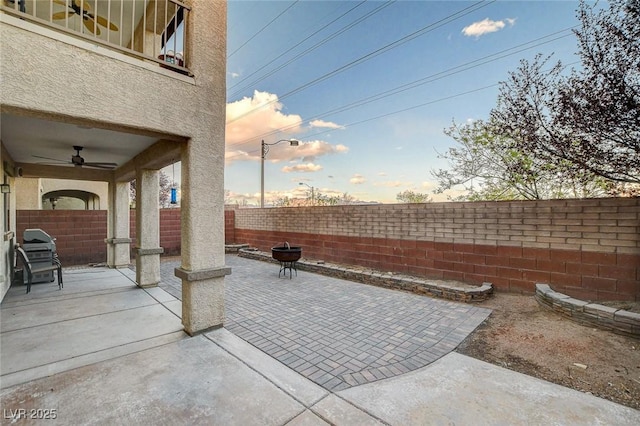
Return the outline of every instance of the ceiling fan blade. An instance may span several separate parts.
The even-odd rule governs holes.
[[[101,33],[100,29],[97,27],[95,21],[92,19],[93,18],[87,15],[86,14],[83,18],[83,22],[85,26],[90,32],[91,34],[100,35]]]
[[[82,167],[87,167],[103,169],[113,169],[117,167],[117,163],[111,163],[91,162],[85,162]]]
[[[67,11],[63,12],[59,12],[55,13],[52,15],[52,19],[55,20],[65,19],[68,17],[70,17],[75,14],[73,11],[65,12]]]
[[[74,4],[78,7],[85,11],[90,11],[91,9],[91,5],[85,0],[73,0]]]
[[[111,30],[114,31],[118,31],[118,27],[114,24],[110,22],[107,21],[104,17],[95,15],[95,18],[98,24],[102,25],[103,27],[107,27]]]
[[[43,159],[47,160],[54,161],[65,164],[68,164],[69,162],[65,160],[63,160],[47,157],[35,155],[32,155],[32,157]]]
[[[65,7],[68,6],[67,2],[64,0],[52,0],[54,3],[65,6]]]
[[[51,167],[65,167],[68,165],[65,163],[61,163],[43,162],[37,162],[33,164],[48,166]]]

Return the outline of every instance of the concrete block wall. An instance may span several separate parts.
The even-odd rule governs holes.
[[[235,227],[235,212],[237,208],[236,206],[227,206],[226,204],[224,213],[225,215],[225,244],[236,244]]]
[[[455,279],[473,283],[492,282],[496,290],[535,293],[535,283],[547,283],[557,290],[577,298],[589,300],[640,300],[640,199],[636,198],[499,202],[409,204],[258,209],[240,209],[235,211],[235,242],[247,243],[265,251],[284,241],[303,247],[303,256],[330,262],[360,265],[382,270],[445,279]]]
[[[24,229],[38,228],[43,230],[56,239],[56,247],[63,266],[106,262],[106,246],[105,241],[107,229],[107,212],[103,210],[17,210],[16,215],[16,242],[22,244]]]
[[[181,250],[181,210],[178,208],[160,209],[160,245],[164,250],[163,255],[170,256],[179,255]],[[135,258],[136,224],[136,209],[130,210],[130,238],[132,239],[131,252],[131,259]]]
[[[56,243],[58,254],[64,266],[79,265],[106,262],[106,244],[104,240],[107,234],[107,212],[103,210],[18,210],[16,214],[17,242],[22,243],[24,230],[30,228],[40,228],[57,239]],[[164,255],[179,255],[181,248],[181,218],[180,209],[160,209],[160,244],[164,249]],[[135,232],[135,210],[130,210],[130,236],[133,240],[131,257],[134,258]]]

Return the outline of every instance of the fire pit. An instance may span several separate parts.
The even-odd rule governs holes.
[[[292,276],[292,270],[296,270],[296,276],[297,274],[296,262],[301,258],[302,251],[301,247],[295,247],[290,246],[288,242],[285,242],[283,246],[272,247],[272,257],[280,262],[280,266],[279,277],[284,271],[284,276],[286,276],[286,271],[288,268],[290,275],[290,280]]]

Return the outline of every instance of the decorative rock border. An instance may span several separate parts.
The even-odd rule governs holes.
[[[640,314],[610,307],[594,303],[586,302],[552,290],[548,284],[536,284],[535,298],[541,306],[561,314],[578,323],[612,331],[616,333],[633,337],[640,338]]]
[[[355,266],[348,266],[326,263],[322,261],[314,261],[302,258],[296,265],[298,269],[371,285],[402,290],[434,297],[464,302],[476,302],[488,299],[493,294],[493,284],[485,283],[478,287],[453,281],[424,279],[412,276],[372,270]],[[249,248],[241,248],[238,252],[238,256],[251,259],[278,263],[269,253]]]
[[[240,249],[249,248],[249,244],[225,244],[225,253],[237,253]]]

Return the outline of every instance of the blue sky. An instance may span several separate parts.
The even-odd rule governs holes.
[[[270,143],[293,137],[301,142],[297,148],[283,142],[271,147],[265,162],[265,205],[280,197],[305,197],[308,190],[300,181],[328,195],[347,193],[361,201],[396,202],[396,195],[406,189],[429,194],[437,186],[429,171],[448,166],[437,155],[455,144],[443,131],[454,120],[459,123],[486,118],[497,100],[498,82],[505,80],[522,59],[532,60],[538,52],[570,64],[576,62],[577,40],[568,28],[578,24],[575,14],[577,1],[396,1],[228,1],[227,121],[225,185],[233,202],[258,206],[260,198],[260,140]],[[446,200],[441,194],[433,199]]]

